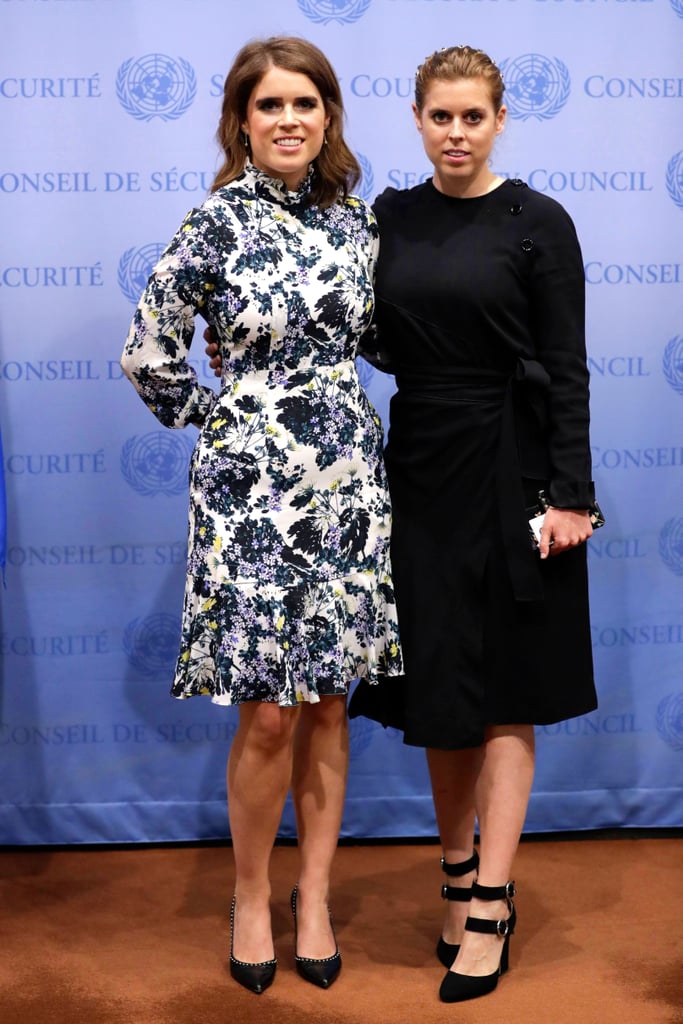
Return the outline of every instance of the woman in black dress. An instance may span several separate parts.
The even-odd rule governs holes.
[[[403,731],[405,743],[426,747],[447,880],[447,915],[436,953],[449,970],[439,992],[445,1002],[463,1001],[492,991],[508,964],[508,940],[514,929],[512,865],[525,817],[534,770],[534,724],[556,722],[596,708],[589,629],[585,541],[593,532],[588,510],[594,501],[589,446],[588,376],[584,340],[584,272],[574,226],[561,205],[517,180],[503,180],[487,164],[496,138],[504,129],[503,83],[497,66],[482,52],[462,45],[435,52],[417,70],[414,116],[435,175],[410,191],[386,190],[374,204],[381,236],[376,282],[377,364],[396,375],[386,459],[393,508],[392,559],[406,676],[373,687],[360,683],[351,701],[351,716],[363,715]],[[527,519],[542,489],[549,503],[537,551],[532,548]],[[479,856],[472,851],[476,815],[480,838]]]

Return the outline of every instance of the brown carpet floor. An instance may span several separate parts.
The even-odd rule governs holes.
[[[327,992],[301,981],[294,971],[288,895],[296,873],[296,849],[279,845],[273,854],[274,922],[279,969],[273,986],[260,998],[240,988],[229,978],[227,909],[232,888],[232,854],[228,846],[146,847],[131,849],[0,850],[0,1021],[4,1024],[196,1024],[379,1024],[399,1022],[481,1024],[683,1024],[683,842],[679,837],[524,841],[516,866],[518,929],[511,943],[511,969],[492,994],[470,1003],[446,1006],[436,996],[443,971],[433,953],[441,919],[439,848],[430,844],[341,846],[336,862],[332,903],[344,965],[339,981]]]

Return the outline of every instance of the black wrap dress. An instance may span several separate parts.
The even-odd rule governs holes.
[[[376,284],[377,363],[395,375],[398,392],[392,397],[386,461],[393,507],[392,560],[406,675],[371,688],[361,681],[352,698],[350,712],[402,730],[407,744],[443,749],[480,746],[487,724],[553,723],[596,708],[589,623],[586,544],[541,562],[529,539],[528,514],[542,488],[553,506],[586,509],[594,499],[589,442],[588,378],[584,336],[584,271],[573,222],[557,202],[512,179],[479,198],[457,199],[441,194],[430,181],[408,191],[386,190],[375,203],[381,242]]]

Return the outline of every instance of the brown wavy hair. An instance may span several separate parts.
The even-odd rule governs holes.
[[[415,104],[418,111],[422,111],[425,95],[433,80],[449,81],[462,78],[484,78],[489,87],[494,108],[497,114],[502,105],[505,86],[499,69],[492,59],[483,51],[466,45],[462,45],[442,49],[434,52],[418,67],[415,80]]]
[[[315,170],[309,202],[323,208],[345,198],[360,179],[361,174],[359,164],[343,138],[344,112],[340,86],[336,74],[326,57],[315,45],[301,38],[284,36],[252,41],[239,51],[225,81],[221,116],[216,137],[225,155],[225,160],[212,185],[211,193],[242,174],[249,155],[240,126],[246,118],[249,99],[253,91],[268,70],[274,67],[306,75],[315,85],[321,95],[329,122],[326,132],[327,142],[313,162]]]

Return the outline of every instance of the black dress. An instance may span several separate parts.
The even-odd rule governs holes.
[[[530,543],[527,507],[533,506],[541,488],[555,507],[587,508],[593,500],[589,441],[588,380],[584,335],[584,276],[581,253],[572,221],[558,203],[513,179],[481,197],[456,200],[437,191],[431,181],[407,191],[386,190],[375,203],[381,242],[376,284],[377,358],[396,377],[397,391],[391,401],[389,437],[385,455],[393,508],[391,552],[406,675],[371,686],[361,681],[353,696],[349,711],[402,730],[407,744],[443,749],[480,746],[486,724],[552,723],[595,709],[585,544],[542,562]]]

